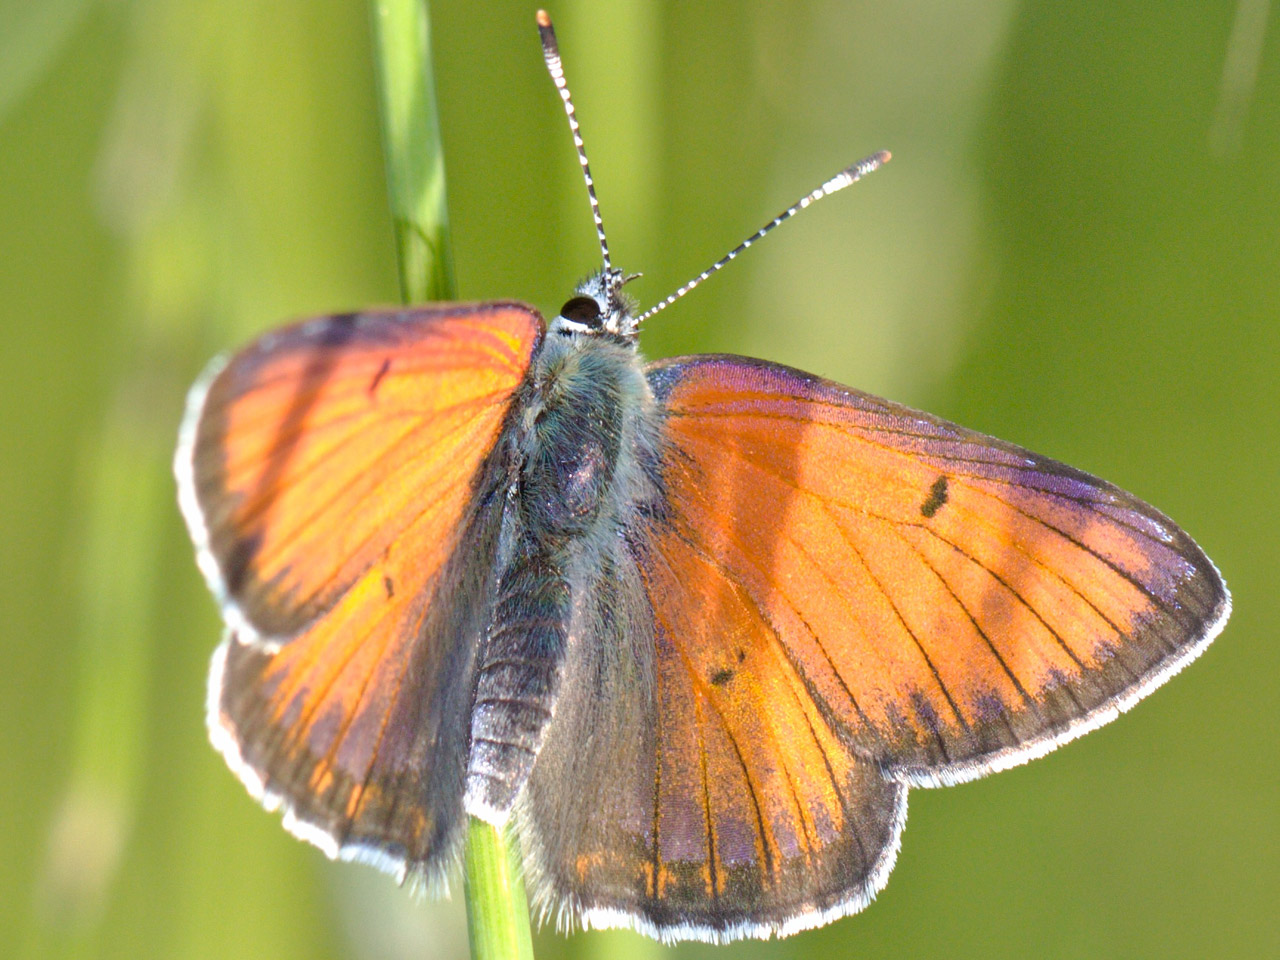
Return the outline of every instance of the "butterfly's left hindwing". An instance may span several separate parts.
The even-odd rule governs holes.
[[[336,856],[367,860],[392,871],[438,876],[459,835],[476,650],[488,624],[511,460],[510,421],[544,328],[536,312],[517,304],[482,304],[325,317],[267,335],[230,360],[194,391],[177,463],[182,503],[207,576],[223,601],[230,634],[216,654],[210,680],[210,736],[251,791],[269,807],[284,806],[289,828]]]

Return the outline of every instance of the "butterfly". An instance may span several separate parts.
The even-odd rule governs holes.
[[[253,795],[331,857],[371,863],[404,879],[439,882],[457,861],[468,815],[517,830],[536,912],[588,927],[631,927],[666,941],[787,935],[862,909],[886,882],[899,846],[909,789],[959,783],[1025,762],[1111,720],[1200,654],[1227,621],[1231,597],[1213,564],[1187,534],[1156,509],[1103,480],[1000,440],[782,365],[720,354],[644,362],[637,349],[639,326],[802,207],[859,179],[889,158],[879,153],[844,170],[670,297],[641,314],[621,289],[632,277],[614,269],[550,19],[538,14],[544,54],[578,147],[604,261],[549,322],[523,302],[447,303],[319,317],[269,333],[209,369],[192,389],[175,461],[181,508],[228,630],[209,671],[210,738]]]

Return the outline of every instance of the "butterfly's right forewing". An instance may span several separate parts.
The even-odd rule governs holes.
[[[667,493],[678,514],[658,539],[663,551],[717,572],[706,579],[757,610],[768,649],[805,688],[832,727],[858,755],[874,759],[893,779],[919,786],[955,783],[1026,761],[1113,718],[1200,653],[1223,626],[1231,604],[1219,572],[1192,539],[1159,511],[1105,481],[997,439],[779,365],[733,357],[697,357],[661,362],[650,369],[656,392],[669,411]],[[729,645],[725,632],[710,627],[680,639],[692,653],[704,644]]]

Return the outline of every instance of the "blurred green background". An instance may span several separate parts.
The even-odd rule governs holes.
[[[866,913],[780,943],[667,949],[628,933],[536,937],[539,958],[1263,957],[1280,955],[1280,787],[1277,769],[1280,589],[1280,126],[1280,17],[1265,0],[1165,4],[1153,2],[595,2],[564,0],[553,7],[618,266],[646,273],[630,290],[646,304],[664,296],[837,167],[880,147],[895,151],[888,169],[810,212],[649,326],[643,346],[650,357],[710,349],[767,356],[937,412],[1103,475],[1162,507],[1198,538],[1233,586],[1237,613],[1208,655],[1129,716],[1044,761],[950,791],[915,791],[902,853],[889,886]],[[367,867],[331,864],[256,807],[205,741],[205,664],[220,631],[177,513],[168,464],[186,387],[209,356],[289,317],[396,300],[395,260],[384,194],[366,4],[328,0],[9,0],[0,4],[0,596],[4,666],[0,671],[0,954],[19,957],[454,958],[466,955],[462,904],[418,903]],[[569,135],[537,49],[533,3],[442,1],[431,6],[458,275],[464,298],[520,297],[553,311],[598,257]]]

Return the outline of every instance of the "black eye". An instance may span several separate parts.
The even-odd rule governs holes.
[[[601,313],[598,303],[590,297],[580,296],[569,299],[561,308],[560,315],[564,319],[592,327],[599,327],[601,319]]]

